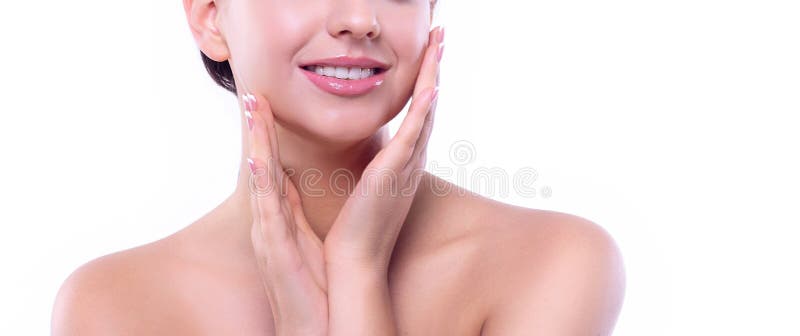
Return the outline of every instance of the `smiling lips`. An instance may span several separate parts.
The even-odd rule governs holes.
[[[302,71],[317,87],[329,93],[342,96],[355,96],[365,94],[383,83],[386,71],[371,75],[365,78],[357,79],[343,79],[322,75],[302,68]]]
[[[338,57],[307,62],[300,65],[301,70],[311,82],[324,91],[330,93],[341,96],[356,96],[368,93],[375,88],[383,83],[386,71],[391,67],[384,63],[365,57],[356,57],[342,56]]]

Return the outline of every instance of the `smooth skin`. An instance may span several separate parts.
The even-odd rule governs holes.
[[[429,31],[422,47],[386,53],[392,64],[385,85],[368,94],[379,98],[340,102],[324,92],[296,104],[324,104],[329,129],[322,130],[305,115],[312,108],[304,105],[289,111],[279,95],[270,94],[275,86],[237,76],[237,83],[248,83],[247,90],[240,88],[243,128],[243,152],[238,184],[233,194],[213,210],[184,229],[158,241],[97,258],[76,269],[63,284],[54,303],[52,335],[572,335],[610,335],[624,296],[624,270],[620,254],[611,237],[600,226],[575,215],[508,205],[470,192],[423,171],[427,144],[432,131],[435,108],[433,89],[437,87],[443,31],[437,28]],[[422,6],[398,9],[395,2],[343,0],[322,10],[331,40],[354,45],[373,42],[377,51],[413,44],[415,33],[382,23],[399,17],[407,22],[427,13]],[[208,25],[222,18],[211,0],[184,0],[195,38],[207,55],[230,60],[235,73],[240,75],[233,54],[237,29],[230,25]],[[304,182],[298,175],[286,173],[310,167],[309,162],[325,173],[343,167],[362,177],[349,195],[318,197],[303,190]],[[396,114],[386,105],[411,88],[412,104],[396,135],[389,140],[384,123]],[[387,185],[365,177],[374,171],[392,172],[399,190],[412,190],[411,194],[381,196]],[[292,78],[280,78],[289,89],[301,90],[297,83]],[[243,8],[228,4],[225,13],[244,13]],[[281,50],[261,51],[276,56]],[[360,118],[360,122],[346,123],[349,118]],[[285,22],[303,22],[298,16]],[[380,118],[366,117],[371,111]],[[417,78],[406,76],[413,70]]]

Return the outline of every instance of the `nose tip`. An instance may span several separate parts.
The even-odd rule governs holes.
[[[371,40],[375,38],[378,34],[379,29],[377,24],[371,24],[369,28],[363,29],[345,29],[341,30],[338,34],[339,36],[346,35],[351,35],[355,39],[361,40],[366,38]]]
[[[375,9],[370,7],[366,2],[348,2],[347,4],[341,3],[331,14],[328,28],[332,36],[338,38],[344,35],[349,35],[354,39],[360,40],[365,39],[376,39],[380,34],[380,26],[375,13]]]

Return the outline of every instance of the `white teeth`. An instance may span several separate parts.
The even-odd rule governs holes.
[[[348,69],[344,67],[336,67],[335,77],[340,79],[344,79],[348,77]]]
[[[368,68],[350,68],[344,67],[322,66],[315,66],[311,65],[313,66],[309,66],[310,70],[318,74],[323,76],[334,77],[341,79],[345,79],[354,80],[366,78],[371,76],[375,73],[374,69]]]
[[[349,70],[348,77],[346,78],[353,79],[358,79],[362,78],[361,75],[361,68],[350,68]],[[338,70],[337,68],[337,72],[338,74]]]

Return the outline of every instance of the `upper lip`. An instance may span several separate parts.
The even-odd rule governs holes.
[[[362,56],[363,57],[339,56],[336,57],[314,60],[301,63],[299,67],[304,67],[312,65],[334,66],[343,67],[377,68],[385,70],[389,68],[389,65],[371,58]]]

